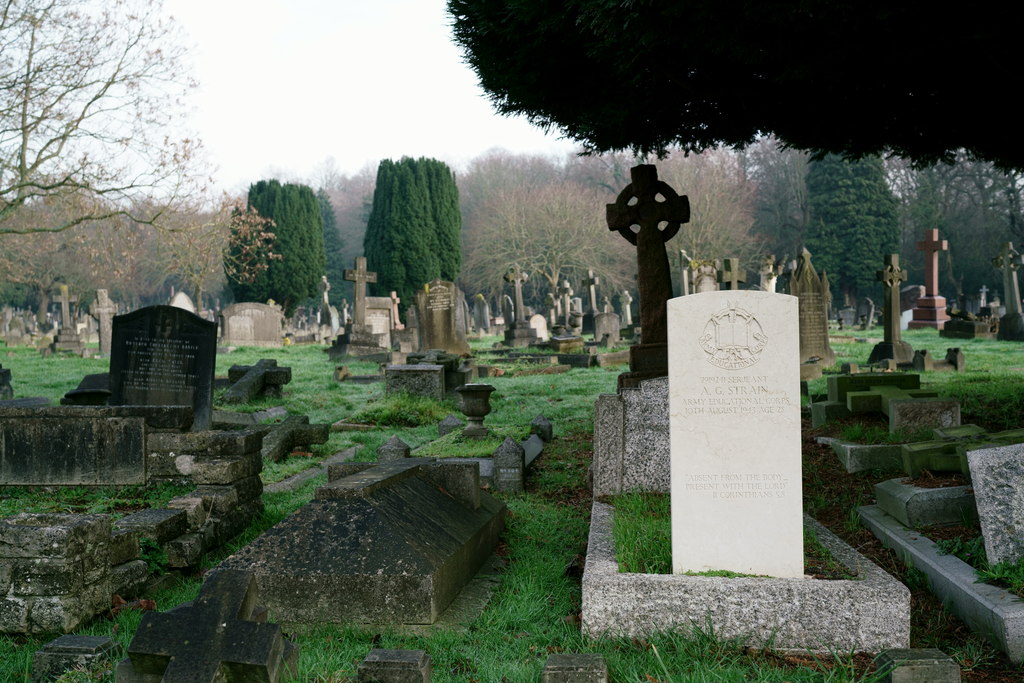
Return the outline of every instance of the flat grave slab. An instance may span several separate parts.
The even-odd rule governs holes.
[[[494,547],[504,524],[505,505],[479,488],[479,506],[446,492],[462,490],[458,481],[442,488],[435,480],[451,470],[430,470],[428,459],[405,459],[367,468],[331,482],[317,491],[318,497],[222,563],[222,567],[253,571],[263,600],[276,621],[307,624],[326,623],[429,624],[434,622],[481,566]]]

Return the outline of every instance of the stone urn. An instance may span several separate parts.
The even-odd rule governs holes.
[[[492,411],[489,401],[490,394],[496,389],[493,385],[478,383],[470,383],[456,389],[461,397],[461,410],[467,419],[468,424],[461,434],[468,437],[485,437],[488,432],[483,423],[484,417]]]

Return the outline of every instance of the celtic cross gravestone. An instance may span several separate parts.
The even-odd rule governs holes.
[[[631,169],[631,183],[619,193],[615,203],[607,205],[606,214],[609,229],[618,232],[637,249],[639,307],[642,343],[630,348],[630,372],[619,376],[619,387],[636,386],[642,378],[667,375],[667,327],[666,304],[673,294],[670,270],[665,243],[677,234],[682,224],[689,221],[690,209],[687,197],[678,195],[668,184],[658,179],[654,165],[639,165]]]
[[[876,279],[883,283],[885,292],[883,307],[883,318],[884,338],[872,350],[868,362],[873,363],[886,359],[893,359],[898,363],[911,363],[913,358],[913,350],[910,344],[901,340],[900,329],[900,285],[907,277],[907,271],[900,268],[898,254],[887,254],[885,268],[876,272]]]

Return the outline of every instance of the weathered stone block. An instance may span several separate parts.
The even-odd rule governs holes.
[[[385,368],[385,394],[391,394],[404,392],[414,395],[443,400],[445,396],[445,369],[443,365],[429,364],[417,365],[393,365]]]
[[[973,490],[968,486],[943,487],[939,488],[923,488],[906,484],[906,479],[901,477],[888,480],[875,485],[874,489],[878,507],[908,527],[917,528],[939,524],[954,524],[967,522],[977,517]]]
[[[82,554],[88,549],[108,542],[111,531],[111,518],[105,515],[57,514],[39,514],[21,513],[12,517],[0,520],[0,557],[74,557]]]
[[[190,531],[198,529],[207,521],[209,514],[208,508],[205,506],[202,498],[197,496],[183,496],[168,501],[167,507],[171,509],[181,510],[186,513],[187,527]]]
[[[136,597],[148,581],[149,576],[148,567],[144,560],[138,559],[111,566],[111,593],[126,598]]]
[[[202,538],[198,533],[188,533],[171,540],[164,546],[168,560],[168,566],[176,568],[184,568],[194,566],[199,560],[204,549]]]
[[[885,650],[876,657],[876,670],[885,673],[880,683],[957,683],[961,681],[960,668],[953,659],[940,650],[932,648],[917,648],[913,649],[895,649]]]
[[[432,661],[429,655],[423,650],[373,649],[359,665],[356,679],[357,683],[430,683],[432,675]]]
[[[933,398],[896,399],[889,403],[889,432],[903,431],[910,433],[941,427],[952,427],[960,424],[960,402],[954,399]]]
[[[609,683],[608,666],[602,654],[561,653],[549,655],[542,673],[542,683]]]
[[[122,564],[138,557],[140,548],[138,531],[133,529],[117,529],[112,531],[108,548],[108,558],[111,566]]]
[[[151,508],[136,512],[120,519],[116,524],[117,528],[127,528],[137,530],[141,536],[149,538],[162,545],[168,541],[181,535],[187,531],[187,514],[181,510]]]
[[[110,637],[79,635],[64,635],[48,643],[41,649],[34,653],[32,677],[33,683],[46,683],[56,680],[66,672],[75,669],[88,669],[101,665],[103,661],[116,657],[117,645]]]

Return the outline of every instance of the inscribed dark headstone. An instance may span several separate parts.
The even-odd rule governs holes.
[[[217,325],[182,309],[170,306],[152,306],[114,317],[110,366],[111,405],[189,405],[194,409],[193,430],[207,430],[211,427],[213,381],[215,362]]]
[[[816,357],[821,365],[829,366],[835,363],[835,352],[830,348],[828,328],[828,309],[831,297],[829,290],[827,278],[824,273],[820,277],[811,263],[811,254],[807,249],[803,249],[798,266],[789,282],[790,293],[798,298],[800,362],[804,363]]]
[[[417,293],[416,299],[420,349],[441,349],[457,355],[468,354],[470,350],[464,335],[459,335],[456,321],[457,311],[461,309],[462,295],[453,282],[434,280]]]

